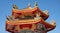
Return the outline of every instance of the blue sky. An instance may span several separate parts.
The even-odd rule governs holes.
[[[0,33],[10,33],[5,30],[5,26],[6,16],[11,15],[12,9],[12,5],[15,4],[20,8],[18,9],[21,9],[26,8],[28,3],[30,3],[32,8],[33,6],[34,8],[34,2],[37,1],[38,7],[43,11],[44,10],[48,10],[49,12],[49,18],[45,21],[49,22],[54,19],[56,22],[56,28],[53,30],[47,33],[55,33],[60,32],[59,28],[60,26],[60,0],[0,0]]]

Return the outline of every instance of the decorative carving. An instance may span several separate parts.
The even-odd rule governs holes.
[[[35,2],[34,4],[35,8],[37,6],[37,2]]]
[[[52,20],[50,24],[54,26],[56,26],[56,24],[54,20]]]
[[[46,29],[45,25],[44,25],[40,23],[38,23],[37,26],[37,30],[42,30],[46,31]]]
[[[18,8],[14,3],[13,7],[14,9],[18,9]]]

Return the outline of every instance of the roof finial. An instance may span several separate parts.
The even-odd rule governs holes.
[[[35,1],[34,6],[37,6],[37,2],[36,3]]]
[[[56,24],[54,20],[52,20],[50,24],[54,26],[56,26]]]
[[[14,9],[18,9],[18,8],[15,3],[13,6]]]
[[[29,2],[28,7],[30,7],[31,6]]]
[[[48,10],[44,10],[46,11],[42,11],[47,15],[49,15],[49,14]]]

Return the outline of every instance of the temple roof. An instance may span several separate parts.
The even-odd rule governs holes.
[[[13,9],[13,12],[18,13],[30,12],[33,12],[38,9],[35,7],[33,8],[29,7],[21,10],[15,9]]]
[[[46,26],[45,26],[47,30],[46,30],[46,32],[49,31],[53,29],[56,27],[56,23],[47,23],[45,20],[49,17],[48,11],[47,10],[43,12],[42,10],[41,11],[35,2],[35,6],[33,8],[32,7],[30,7],[30,4],[28,4],[28,7],[24,9],[19,10],[18,7],[16,5],[14,5],[12,10],[12,16],[7,18],[6,25],[11,25],[14,26],[14,25],[17,25],[18,26],[18,25],[25,25],[25,24],[37,24],[37,23],[40,23]],[[33,18],[31,18],[29,17],[30,19],[27,18],[27,19],[26,18],[24,19],[24,17],[26,17],[26,15],[28,16],[29,15],[30,16],[32,15],[33,16]],[[35,14],[36,15],[36,17],[33,16],[33,14]],[[18,16],[18,18],[15,18],[15,16]],[[53,20],[52,22],[54,22]],[[35,14],[35,13],[37,13]],[[38,14],[36,15],[36,14]],[[37,15],[39,15],[37,16]],[[28,14],[28,15],[27,14]],[[23,17],[23,18],[22,17]],[[23,19],[24,19],[24,20]]]
[[[25,14],[29,13],[33,14],[35,14],[33,13],[38,11],[43,18],[46,19],[47,19],[49,15],[45,12],[44,12],[37,7],[39,6],[36,6],[32,8],[31,7],[27,7],[27,8],[19,10],[20,9],[14,9],[13,7],[12,11],[12,15],[17,14]]]
[[[31,24],[42,23],[44,26],[45,24],[45,26],[47,30],[48,31],[52,30],[56,27],[55,23],[48,23],[45,21],[40,17],[38,20],[33,19],[25,20],[21,20],[9,21],[8,19],[6,23],[10,25],[18,25],[27,24]],[[52,20],[52,22],[53,22],[53,21]],[[17,22],[17,23],[16,24],[16,22]]]

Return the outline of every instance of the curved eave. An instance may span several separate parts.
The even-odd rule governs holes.
[[[12,12],[17,13],[29,12],[33,12],[37,9],[35,8],[31,8],[33,9],[27,8],[26,9],[22,9],[20,10],[16,9],[12,9]]]
[[[15,13],[19,14],[30,13],[34,14],[32,13],[35,12],[36,8],[31,8],[33,9],[27,8],[25,9],[20,10],[16,9],[12,9],[12,15],[17,14]]]
[[[47,32],[54,29],[56,26],[55,24],[55,26],[50,24],[46,22],[41,18],[41,23],[44,24],[47,29]],[[49,28],[50,28],[50,29],[49,30]]]
[[[47,29],[47,32],[52,30],[55,29],[56,26],[52,27],[51,29]]]
[[[45,20],[50,16],[46,14],[37,7],[36,6],[37,9],[40,13],[42,18]]]
[[[15,25],[27,24],[34,24],[39,23],[40,20],[41,22],[40,18],[37,20],[32,19],[28,20],[18,20],[12,21],[6,20],[7,25],[8,24]]]

